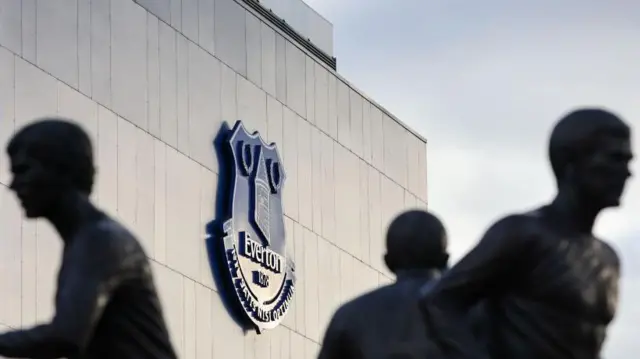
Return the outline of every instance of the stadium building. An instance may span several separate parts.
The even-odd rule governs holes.
[[[0,329],[27,327],[50,319],[62,244],[48,222],[24,220],[18,203],[7,187],[11,178],[3,146],[14,131],[37,117],[57,115],[78,121],[93,138],[98,173],[93,199],[138,235],[152,261],[155,277],[173,340],[181,358],[315,358],[328,320],[342,302],[393,279],[382,263],[385,229],[390,220],[403,209],[426,206],[426,141],[336,73],[332,25],[300,0],[1,0],[0,5],[0,159],[0,263]]]

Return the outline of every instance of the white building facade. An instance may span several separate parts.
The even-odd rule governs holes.
[[[4,148],[13,131],[42,116],[63,116],[79,122],[92,137],[98,171],[94,200],[138,235],[153,263],[155,277],[176,350],[185,359],[234,358],[315,358],[328,320],[341,303],[393,279],[383,264],[384,234],[389,221],[403,209],[426,206],[426,142],[336,73],[330,23],[300,4],[286,14],[287,3],[272,0],[271,13],[254,0],[1,0],[0,5],[0,193],[0,295],[0,328],[24,328],[50,319],[62,242],[46,221],[25,221],[17,202],[7,187],[11,178]],[[211,146],[223,122],[233,126],[239,119],[249,132],[257,131],[266,141],[276,143],[287,178],[282,191],[286,254],[295,264],[296,282],[290,308],[279,327],[259,333],[239,327],[223,304],[219,284],[213,277],[205,239],[207,224],[215,219],[221,160]],[[311,24],[299,31],[278,21],[276,10],[290,23]]]

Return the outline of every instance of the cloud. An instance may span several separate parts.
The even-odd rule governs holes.
[[[519,2],[500,0],[473,2],[458,0],[406,0],[401,2],[353,0],[307,0],[309,4],[334,23],[335,52],[340,73],[428,138],[429,201],[431,208],[443,218],[449,229],[454,257],[458,258],[471,247],[491,222],[508,212],[527,210],[550,199],[554,193],[554,184],[546,156],[546,144],[552,123],[564,113],[579,105],[604,106],[622,115],[635,128],[634,139],[637,144],[640,115],[637,97],[640,92],[640,26],[637,21],[640,11],[640,3],[618,0],[607,1],[581,0]],[[636,179],[629,184],[622,208],[608,211],[598,220],[596,232],[617,246],[623,260],[624,273],[620,311],[607,340],[606,355],[610,358],[631,357],[640,346],[635,340],[633,325],[640,320],[640,310],[635,304],[640,298],[640,225],[634,218],[640,211],[640,189]],[[640,163],[634,162],[634,172],[638,173]]]

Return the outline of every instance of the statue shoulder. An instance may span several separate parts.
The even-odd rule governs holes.
[[[600,256],[603,261],[607,264],[617,269],[621,268],[620,267],[620,257],[617,251],[612,244],[602,239],[596,238],[597,246],[600,251]]]
[[[525,241],[529,239],[536,238],[540,232],[542,227],[541,222],[541,216],[539,210],[527,212],[512,214],[503,217],[496,221],[487,231],[484,238],[498,240],[507,240],[511,242]]]

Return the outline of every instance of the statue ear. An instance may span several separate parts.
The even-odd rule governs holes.
[[[384,261],[388,269],[393,273],[395,273],[395,266],[391,258],[388,253],[384,255]]]
[[[572,181],[573,178],[575,174],[575,165],[572,163],[570,163],[566,166],[564,175],[567,180]]]
[[[580,163],[572,162],[567,164],[565,170],[564,174],[565,180],[569,183],[575,183],[577,179],[578,181],[578,176],[580,176]]]
[[[441,259],[440,268],[443,269],[447,268],[448,266],[448,262],[450,257],[448,253],[443,253]]]

